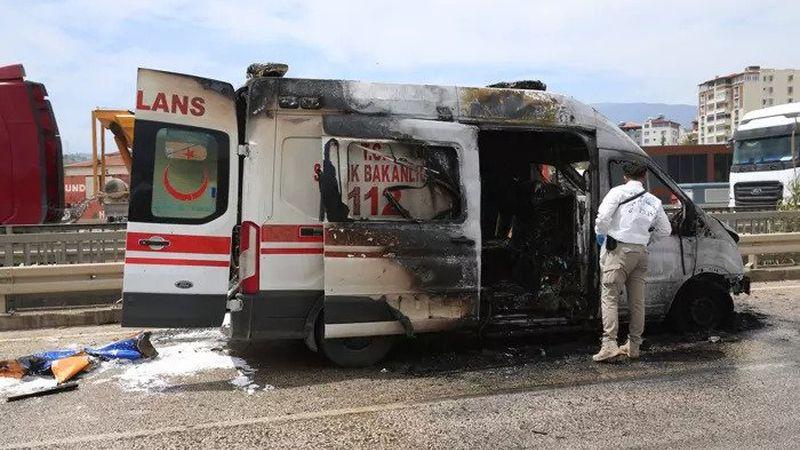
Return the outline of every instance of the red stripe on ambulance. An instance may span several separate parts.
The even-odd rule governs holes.
[[[322,225],[273,225],[265,224],[261,226],[262,234],[261,232],[262,242],[281,242],[285,243],[312,242],[323,242],[322,229]],[[320,230],[319,235],[307,236],[302,235],[303,229],[314,230]]]
[[[164,253],[191,253],[214,254],[230,254],[231,246],[231,238],[222,236],[206,236],[157,233],[127,232],[126,241],[126,250],[133,251],[144,251]],[[142,242],[159,237],[169,242],[168,245],[162,248],[153,248]]]
[[[261,237],[263,245],[260,252],[263,255],[321,255],[323,252],[323,247],[322,224],[294,224],[288,225],[284,224],[276,225],[264,224],[261,228]]]

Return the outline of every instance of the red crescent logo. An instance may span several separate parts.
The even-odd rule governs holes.
[[[170,183],[168,173],[170,167],[169,163],[164,170],[162,179],[164,187],[169,194],[176,199],[182,201],[193,201],[199,198],[206,190],[208,188],[209,180],[208,170],[204,167],[203,172],[203,180],[200,186],[197,190],[187,193],[179,191]]]

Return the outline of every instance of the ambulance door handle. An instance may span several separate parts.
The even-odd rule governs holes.
[[[169,246],[170,242],[162,237],[155,237],[147,239],[141,239],[137,242],[142,246],[147,246],[154,250],[160,250]]]
[[[465,236],[460,236],[458,237],[451,238],[451,242],[455,244],[469,246],[474,246],[476,241],[472,239]]]

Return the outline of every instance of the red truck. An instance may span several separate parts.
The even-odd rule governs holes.
[[[44,84],[25,80],[25,71],[21,64],[0,67],[0,224],[40,224],[60,221],[64,207],[64,191],[61,141],[53,111]]]

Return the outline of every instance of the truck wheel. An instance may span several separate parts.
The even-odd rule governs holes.
[[[324,339],[324,322],[321,313],[316,325],[317,346],[326,358],[335,364],[342,367],[366,367],[374,365],[384,359],[393,346],[395,340],[394,336],[377,336],[329,339]]]
[[[705,331],[714,329],[722,325],[731,312],[731,299],[727,292],[714,283],[698,282],[684,287],[679,293],[669,313],[669,320],[675,330],[682,332],[696,330]]]

